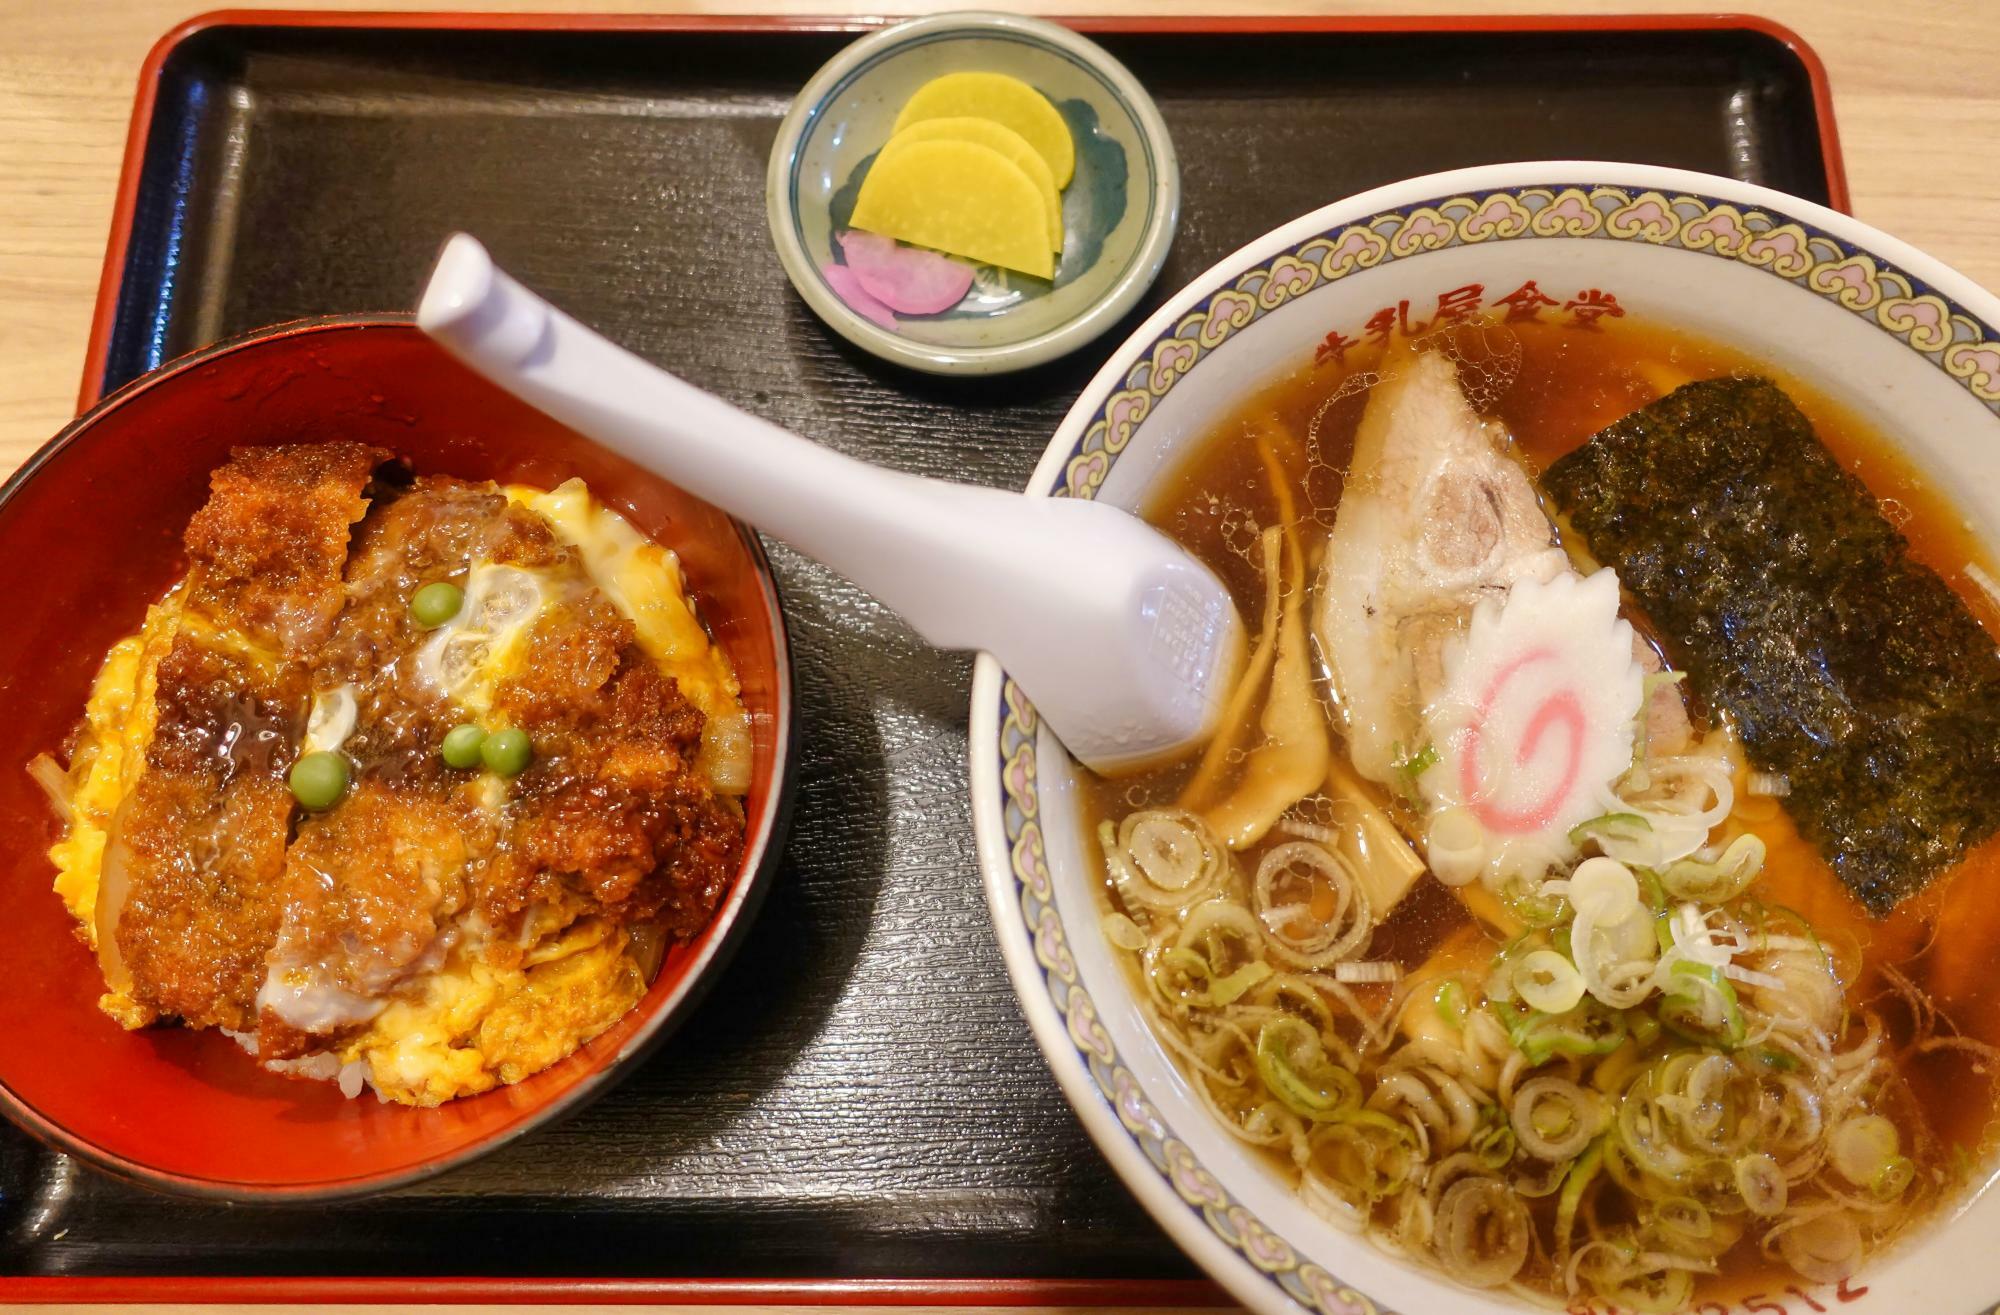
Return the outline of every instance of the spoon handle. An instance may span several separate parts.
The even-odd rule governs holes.
[[[478,241],[460,233],[446,245],[419,307],[419,327],[479,373],[592,439],[816,558],[896,610],[933,645],[992,651],[1028,690],[1072,750],[1088,762],[1156,754],[1202,732],[1213,714],[1215,669],[1233,664],[1241,624],[1218,580],[1176,545],[1128,513],[1088,500],[1037,498],[884,470],[819,446],[714,397],[599,336],[498,269]],[[1118,669],[1127,657],[1142,660],[1139,672]]]

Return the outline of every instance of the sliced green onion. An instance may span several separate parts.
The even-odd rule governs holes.
[[[1540,1065],[1556,1055],[1583,1056],[1607,1055],[1616,1050],[1626,1039],[1627,1031],[1622,1015],[1606,1009],[1593,1000],[1585,1000],[1579,1007],[1556,1016],[1533,1011],[1518,1019],[1510,1029],[1510,1039],[1532,1065]]]
[[[1489,847],[1485,827],[1471,810],[1460,805],[1437,811],[1425,826],[1425,854],[1434,875],[1447,886],[1458,887],[1467,885],[1480,876],[1486,867]]]
[[[1694,1273],[1684,1268],[1661,1267],[1629,1273],[1602,1294],[1612,1305],[1629,1307],[1643,1315],[1674,1315],[1691,1307],[1694,1290]]]
[[[1482,1127],[1471,1139],[1468,1147],[1484,1168],[1497,1172],[1513,1160],[1517,1146],[1516,1136],[1505,1114],[1496,1106],[1487,1106],[1482,1112]]]
[[[1715,1235],[1715,1222],[1709,1210],[1700,1202],[1689,1196],[1676,1196],[1660,1201],[1654,1212],[1653,1222],[1655,1230],[1676,1240],[1691,1243],[1704,1243]]]
[[[1252,988],[1273,975],[1273,968],[1264,960],[1252,960],[1219,979],[1215,977],[1208,958],[1195,949],[1174,946],[1161,952],[1153,968],[1153,981],[1164,1002],[1204,1008],[1218,1008],[1234,1003]]]
[[[1406,777],[1413,786],[1419,777],[1440,761],[1441,755],[1435,744],[1427,742],[1408,758],[1396,765],[1395,769]]]
[[[1659,1021],[1671,1032],[1695,1043],[1733,1049],[1742,1043],[1748,1028],[1733,986],[1718,968],[1685,960],[1675,964],[1664,985],[1658,1012]]]
[[[1879,1200],[1886,1202],[1900,1197],[1913,1181],[1915,1176],[1915,1165],[1907,1156],[1893,1156],[1868,1186],[1869,1193]]]
[[[1788,1183],[1780,1167],[1772,1156],[1762,1153],[1753,1153],[1737,1158],[1733,1168],[1736,1186],[1748,1209],[1757,1216],[1768,1218],[1781,1214],[1787,1205]]]
[[[1535,1010],[1547,1014],[1562,1014],[1576,1007],[1584,996],[1585,988],[1582,976],[1567,958],[1553,950],[1535,950],[1524,957],[1515,965],[1513,976],[1515,992],[1521,1000]]]
[[[1545,1075],[1521,1084],[1510,1109],[1510,1121],[1519,1147],[1535,1158],[1551,1162],[1564,1162],[1581,1153],[1600,1131],[1601,1120],[1600,1105],[1594,1093],[1563,1078]]]
[[[1807,1218],[1778,1234],[1780,1253],[1791,1268],[1809,1280],[1825,1283],[1839,1282],[1853,1275],[1860,1262],[1863,1246],[1860,1230],[1851,1215],[1844,1211],[1836,1211]]]
[[[1603,924],[1622,922],[1640,902],[1637,878],[1626,865],[1608,857],[1594,857],[1585,860],[1576,867],[1569,879],[1568,901],[1573,908]]]
[[[1499,1004],[1508,1004],[1515,1000],[1512,974],[1514,962],[1532,948],[1528,943],[1533,933],[1523,933],[1510,941],[1496,953],[1490,963],[1484,991],[1488,999]]]
[[[1519,922],[1532,928],[1545,929],[1563,920],[1567,915],[1568,907],[1565,901],[1557,897],[1542,894],[1523,881],[1517,881],[1501,890],[1500,897],[1502,904]]]
[[[1464,988],[1457,978],[1452,978],[1442,983],[1434,994],[1433,1005],[1442,1021],[1455,1029],[1463,1029],[1469,1016],[1469,1011]]]
[[[1259,1033],[1256,1055],[1257,1070],[1269,1089],[1292,1111],[1314,1121],[1334,1121],[1360,1107],[1361,1091],[1357,1077],[1328,1058],[1316,1030],[1295,1017],[1279,1017],[1266,1022]]]
[[[1693,900],[1707,904],[1720,904],[1741,895],[1761,872],[1767,854],[1764,842],[1756,834],[1747,832],[1733,839],[1714,863],[1706,863],[1693,859],[1682,859],[1670,864],[1658,874],[1667,892],[1676,899]]]
[[[1444,1192],[1437,1205],[1432,1247],[1447,1274],[1471,1287],[1496,1287],[1515,1278],[1527,1261],[1534,1230],[1526,1208],[1507,1185],[1494,1178],[1474,1175],[1457,1179]]]
[[[1392,747],[1392,759],[1393,787],[1398,794],[1413,803],[1421,802],[1418,779],[1439,761],[1441,756],[1435,745],[1428,742],[1406,756],[1401,743],[1397,741]]]
[[[1871,1189],[1900,1152],[1900,1135],[1895,1125],[1883,1116],[1868,1114],[1848,1118],[1832,1128],[1827,1137],[1828,1158],[1834,1169],[1856,1187]]]
[[[1210,989],[1210,1001],[1213,1006],[1220,1007],[1232,1004],[1255,986],[1271,976],[1274,971],[1266,961],[1258,960],[1246,964],[1224,977],[1214,980]]]
[[[1555,1231],[1555,1247],[1559,1266],[1567,1261],[1575,1220],[1584,1192],[1601,1169],[1603,1162],[1603,1138],[1591,1143],[1573,1163],[1564,1177],[1558,1204]]]
[[[1099,824],[1099,838],[1110,875],[1127,906],[1163,911],[1187,909],[1215,894],[1232,872],[1228,852],[1201,818],[1183,809],[1148,809],[1128,815],[1115,829],[1109,821]]]
[[[1651,1046],[1658,1038],[1661,1032],[1661,1024],[1649,1013],[1633,1012],[1626,1015],[1630,1034],[1635,1043],[1642,1049]]]
[[[1635,812],[1610,812],[1577,824],[1568,833],[1569,844],[1580,847],[1589,839],[1636,840],[1651,833],[1651,822],[1645,817]]]
[[[1121,912],[1114,911],[1101,918],[1101,926],[1108,941],[1117,948],[1130,952],[1141,951],[1147,946],[1146,934],[1131,917]]]

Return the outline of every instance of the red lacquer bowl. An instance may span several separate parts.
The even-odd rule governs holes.
[[[134,381],[66,428],[0,489],[0,957],[0,1107],[23,1127],[64,1151],[150,1187],[231,1199],[322,1199],[403,1185],[465,1162],[598,1095],[688,1013],[746,929],[775,863],[787,810],[792,676],[783,621],[767,562],[753,534],[721,512],[604,450],[468,372],[422,336],[407,317],[300,322],[200,352]],[[79,716],[101,658],[184,568],[179,537],[231,447],[334,438],[376,443],[410,460],[417,471],[551,486],[572,475],[680,557],[701,614],[739,672],[756,742],[744,864],[708,931],[670,954],[645,999],[613,1028],[564,1062],[521,1083],[425,1111],[342,1097],[333,1085],[271,1076],[219,1033],[160,1028],[127,1033],[95,1008],[103,981],[56,894],[44,851],[58,833],[49,805],[25,768],[37,753],[58,748]]]

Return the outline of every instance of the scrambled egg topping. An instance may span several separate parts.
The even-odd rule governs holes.
[[[710,641],[687,604],[677,555],[641,534],[615,512],[595,502],[581,480],[571,480],[546,493],[515,485],[504,489],[509,498],[541,514],[563,541],[578,551],[593,582],[634,625],[641,649],[679,684],[681,692],[706,718],[699,766],[720,793],[742,795],[750,785],[751,740],[748,720],[740,702],[740,687],[723,654]]]
[[[351,1096],[365,1080],[385,1100],[427,1107],[510,1083],[545,1068],[609,1027],[643,997],[661,950],[654,937],[570,910],[544,906],[518,937],[502,939],[477,926],[463,927],[439,964],[332,1051],[270,1067],[339,1081]],[[513,485],[503,490],[512,502],[537,512],[580,557],[592,582],[635,626],[638,644],[706,718],[698,765],[720,795],[741,796],[750,783],[751,735],[735,673],[703,630],[686,596],[677,557],[594,499],[581,481],[572,480],[548,492]],[[141,631],[111,647],[85,708],[85,727],[70,764],[67,834],[48,851],[58,873],[54,886],[93,947],[98,939],[98,894],[112,819],[142,769],[155,726],[154,682],[157,665],[182,626],[214,624],[179,605],[180,589],[149,610]],[[418,653],[427,681],[475,716],[489,710],[494,689],[523,662],[534,621],[560,589],[542,571],[480,561],[468,573],[464,607]],[[315,695],[300,752],[337,749],[356,724],[354,694],[345,687]],[[488,773],[465,786],[489,813],[501,807],[506,787]],[[237,636],[209,632],[203,637],[258,661],[255,646]],[[119,999],[106,996],[107,1011],[122,1018]]]

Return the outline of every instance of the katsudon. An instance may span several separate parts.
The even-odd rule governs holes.
[[[235,450],[185,531],[186,573],[105,658],[65,756],[34,763],[62,818],[54,883],[103,969],[102,1010],[127,1029],[169,1024],[223,1030],[267,1068],[424,1107],[517,1081],[563,1060],[639,1002],[667,951],[700,935],[740,868],[752,738],[734,670],[699,622],[672,551],[650,541],[576,480],[548,490],[409,473],[378,447],[330,442]]]

